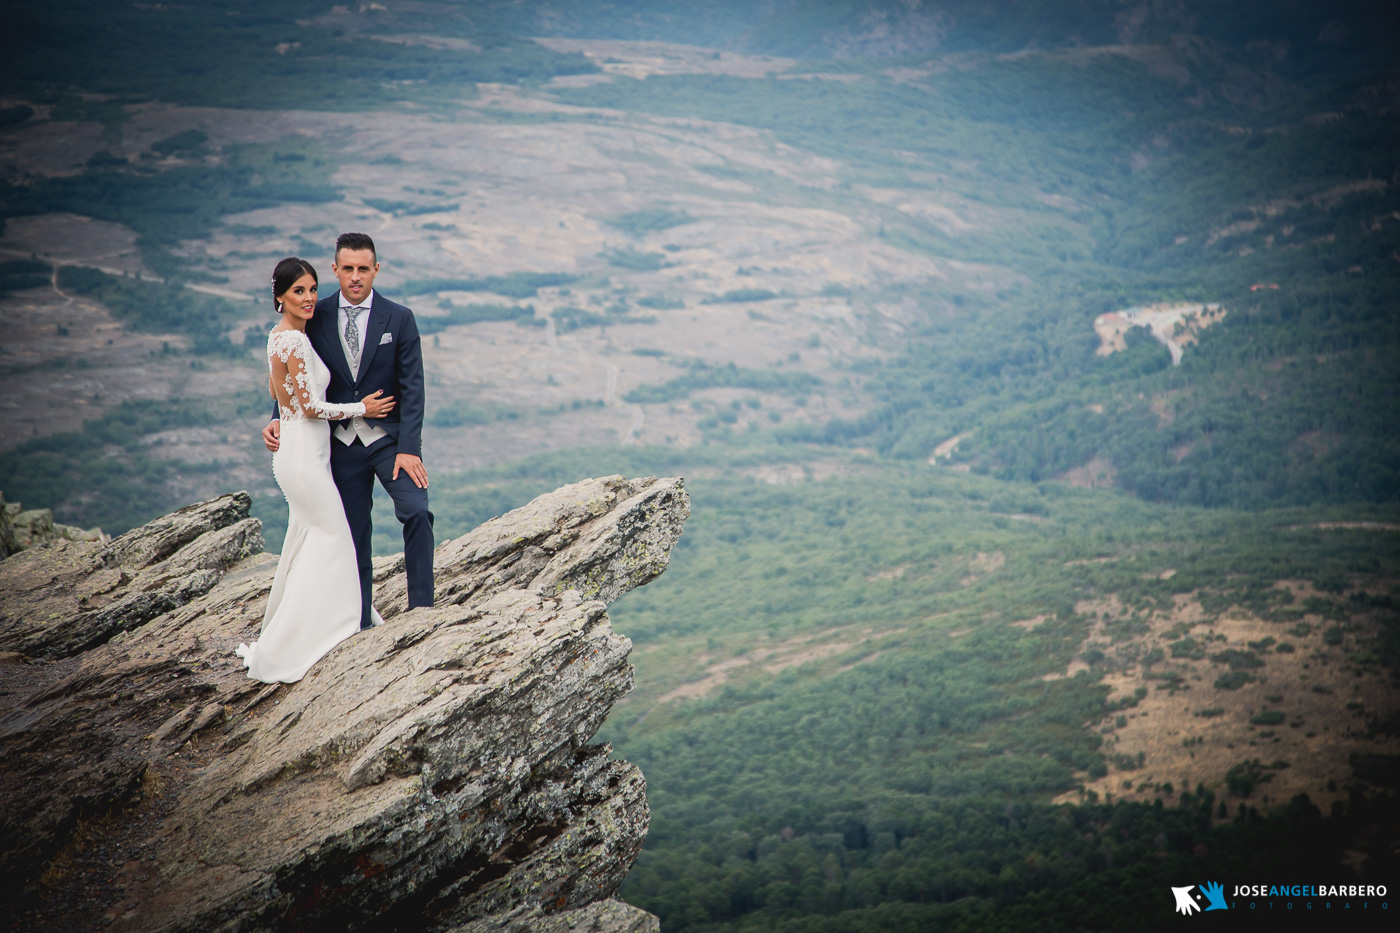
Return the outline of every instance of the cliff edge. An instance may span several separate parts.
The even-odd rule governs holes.
[[[24,551],[0,562],[0,883],[1,919],[35,930],[188,931],[226,930],[656,931],[656,919],[612,898],[645,838],[648,816],[643,775],[590,739],[632,682],[629,641],[610,630],[606,604],[662,573],[690,508],[681,480],[610,477],[568,485],[436,549],[437,607],[406,611],[401,563],[379,567],[375,601],[389,622],[338,645],[296,685],[265,685],[246,679],[233,648],[256,638],[277,558],[267,554],[246,493],[228,495],[181,510],[110,541],[71,542]]]

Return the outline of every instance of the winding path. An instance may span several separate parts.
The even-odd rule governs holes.
[[[32,258],[50,264],[53,268],[54,290],[71,303],[73,299],[58,288],[57,281],[57,274],[59,266],[66,266],[90,268],[116,278],[130,277],[140,281],[155,284],[171,284],[167,279],[140,272],[133,273],[129,271],[95,264],[91,260],[56,258],[45,254],[41,254],[9,248],[0,248],[0,253],[23,258]],[[257,300],[250,294],[210,285],[187,283],[179,283],[179,287],[236,301],[252,301]]]

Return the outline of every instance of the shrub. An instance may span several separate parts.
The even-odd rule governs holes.
[[[1234,670],[1223,674],[1214,681],[1214,685],[1217,689],[1236,690],[1254,680],[1253,675],[1243,671]]]
[[[619,215],[604,221],[608,224],[633,236],[638,236],[694,222],[697,219],[682,210],[678,211],[659,208],[653,208]]]
[[[655,271],[667,266],[664,253],[642,252],[630,249],[611,250],[603,256],[613,266],[634,271]]]
[[[685,301],[663,295],[651,295],[636,300],[637,305],[658,310],[679,310],[685,308]]]

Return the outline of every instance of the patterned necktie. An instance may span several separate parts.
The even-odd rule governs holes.
[[[361,309],[356,307],[350,307],[346,309],[347,321],[345,332],[346,341],[351,353],[353,366],[357,371],[360,358],[360,340],[357,322],[357,315]]]

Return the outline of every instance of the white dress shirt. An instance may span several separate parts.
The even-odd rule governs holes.
[[[366,351],[367,329],[374,297],[372,289],[361,305],[352,305],[343,292],[338,293],[339,305],[337,328],[340,343],[348,368],[358,379],[358,368],[349,347],[345,334],[350,315],[353,311],[359,335],[360,349],[360,366],[368,355]],[[340,421],[333,433],[336,439],[348,446],[358,437],[366,447],[389,435],[382,426],[372,425],[362,415],[351,419]]]

